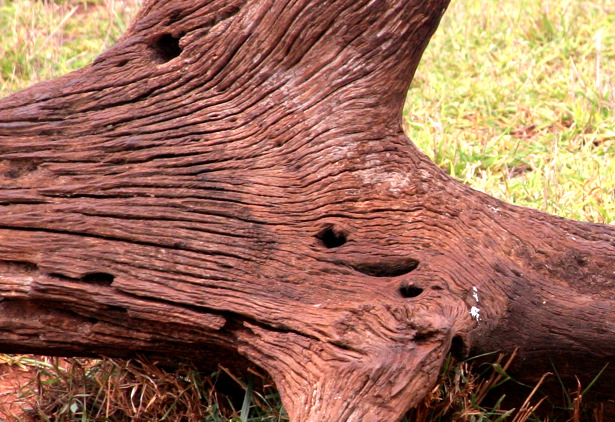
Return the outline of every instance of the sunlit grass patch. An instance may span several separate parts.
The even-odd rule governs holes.
[[[89,63],[99,54],[114,43],[125,30],[138,6],[135,0],[116,1],[112,0],[68,1],[61,2],[33,0],[0,0],[0,26],[2,33],[0,40],[0,98],[16,90],[24,88],[38,81],[53,78],[82,67]]]
[[[610,0],[591,2],[569,1],[501,1],[476,0],[453,3],[425,54],[409,93],[405,112],[409,135],[441,168],[473,187],[507,201],[575,219],[612,223],[615,219],[615,7]]]

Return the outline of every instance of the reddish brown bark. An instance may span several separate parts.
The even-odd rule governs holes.
[[[433,384],[450,347],[458,354],[520,348],[517,376],[530,381],[555,365],[563,376],[592,376],[615,356],[613,289],[615,281],[615,229],[608,226],[575,222],[499,202],[448,177],[402,134],[401,113],[407,90],[421,55],[447,4],[447,0],[429,0],[167,1],[149,0],[121,41],[86,68],[56,80],[35,85],[0,101],[0,350],[9,352],[126,356],[136,352],[202,358],[205,349],[213,359],[233,359],[237,354],[270,373],[293,421],[378,421],[399,419]]]

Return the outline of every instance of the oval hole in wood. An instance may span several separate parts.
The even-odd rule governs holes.
[[[461,336],[458,335],[453,337],[450,350],[451,355],[457,360],[461,361],[467,358],[469,354],[469,348]]]
[[[115,278],[113,275],[106,273],[97,272],[99,273],[92,273],[88,274],[81,278],[81,281],[90,284],[101,286],[110,286]]]
[[[417,260],[409,258],[390,258],[372,262],[356,263],[351,264],[351,267],[364,274],[375,277],[397,277],[408,273],[416,269],[419,263]]]
[[[399,290],[401,294],[404,298],[413,298],[419,296],[422,292],[423,294],[423,289],[419,287],[411,285],[403,285],[405,286],[401,286]]]

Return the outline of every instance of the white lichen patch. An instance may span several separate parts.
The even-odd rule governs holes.
[[[406,174],[393,171],[384,171],[381,169],[370,169],[358,171],[357,173],[361,179],[364,185],[375,185],[387,190],[396,195],[400,194],[402,192],[407,188],[412,185],[412,179]]]
[[[471,315],[477,322],[480,321],[480,310],[478,307],[474,306],[470,309],[470,313]]]
[[[472,296],[473,294],[473,297],[477,303],[479,302],[478,291],[477,287],[474,286],[472,289],[473,291]]]
[[[472,306],[470,310],[471,315],[477,322],[480,321],[480,310],[481,309],[476,306]],[[477,305],[480,301],[478,294],[478,289],[475,285],[472,288],[472,296],[476,303]]]

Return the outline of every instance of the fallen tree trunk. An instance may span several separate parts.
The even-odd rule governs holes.
[[[301,1],[202,1],[148,1],[120,42],[84,69],[53,81],[37,84],[0,102],[0,351],[71,355],[130,356],[135,353],[233,361],[239,356],[268,372],[276,382],[290,417],[297,421],[364,421],[397,420],[433,386],[448,350],[461,355],[519,348],[516,376],[530,383],[555,366],[563,377],[580,376],[586,383],[615,357],[613,286],[615,279],[615,228],[608,226],[570,221],[504,203],[475,191],[447,176],[406,138],[401,127],[402,106],[416,66],[447,5],[447,0]],[[615,371],[608,367],[601,380],[611,380]]]

